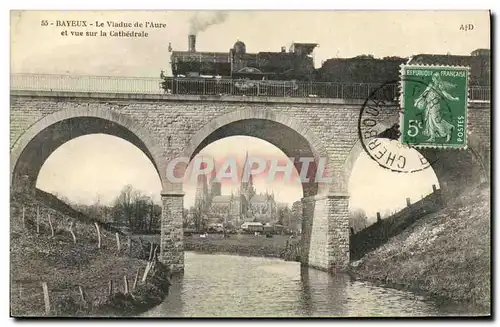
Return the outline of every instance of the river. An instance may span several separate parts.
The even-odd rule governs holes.
[[[185,274],[174,279],[169,295],[163,303],[142,315],[146,317],[307,317],[313,316],[334,317],[419,316],[467,315],[471,310],[464,305],[449,303],[439,305],[435,302],[413,293],[351,280],[350,276],[346,274],[331,275],[311,268],[301,268],[299,263],[285,261],[278,259],[219,254],[204,254],[185,252]]]

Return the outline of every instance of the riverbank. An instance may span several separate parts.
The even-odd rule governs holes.
[[[199,236],[185,237],[184,242],[185,250],[206,253],[227,253],[261,257],[268,257],[281,258],[286,245],[287,237],[283,237],[277,235],[271,238],[266,238],[265,236],[243,235],[230,235],[230,238],[225,239],[220,235],[210,235],[206,238],[200,238]]]
[[[206,238],[203,238],[198,235],[188,236],[184,236],[184,250],[205,253],[223,253],[244,255],[249,256],[262,257],[283,258],[283,256],[289,236],[283,235],[274,235],[271,239],[261,235],[257,236],[250,234],[230,234],[228,238],[223,238],[222,234],[208,234]],[[160,244],[160,235],[142,235],[140,238]],[[290,244],[295,244],[299,242],[299,238],[293,238]]]
[[[18,317],[29,317],[50,316],[54,317],[91,316],[125,316],[140,313],[162,302],[167,295],[170,284],[168,269],[157,261],[146,275],[146,281],[141,281],[148,264],[149,250],[149,243],[142,244],[136,241],[129,240],[122,234],[118,234],[119,243],[115,232],[106,230],[105,226],[98,224],[99,231],[92,220],[85,221],[83,216],[76,218],[48,208],[34,196],[14,195],[11,200],[10,260],[11,316]]]
[[[490,314],[491,275],[490,258],[491,249],[490,244],[490,185],[484,185],[473,189],[448,203],[447,207],[435,213],[426,216],[416,222],[402,233],[390,239],[388,243],[369,253],[359,260],[351,263],[350,272],[359,279],[401,287],[411,290],[424,291],[433,295],[450,299],[454,301],[468,302],[483,308],[484,314]]]

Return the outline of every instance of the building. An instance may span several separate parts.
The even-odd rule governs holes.
[[[211,178],[209,182],[206,175],[201,175],[198,179],[195,198],[195,206],[200,208],[208,220],[208,223],[220,223],[231,224],[238,227],[245,222],[252,222],[256,221],[264,223],[275,221],[277,216],[277,205],[273,193],[266,192],[257,194],[253,184],[252,176],[250,175],[248,182],[244,182],[240,177],[240,188],[236,194],[226,195],[221,195],[221,182]]]

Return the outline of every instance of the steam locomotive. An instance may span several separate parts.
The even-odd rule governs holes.
[[[196,35],[188,35],[188,51],[173,51],[171,55],[171,61],[172,73],[174,77],[196,78],[201,76],[210,77],[216,77],[238,79],[261,80],[312,80],[314,75],[314,65],[311,54],[317,45],[316,43],[293,43],[287,53],[285,46],[281,48],[281,52],[269,52],[247,53],[246,46],[243,42],[238,40],[228,52],[200,52],[196,51]]]

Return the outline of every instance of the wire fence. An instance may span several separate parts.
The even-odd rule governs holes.
[[[24,279],[20,276],[12,278],[10,290],[11,296],[11,311],[15,313],[23,313],[29,307],[29,314],[42,315],[57,315],[68,310],[65,306],[87,308],[98,302],[118,294],[134,296],[137,287],[145,283],[152,275],[160,252],[159,245],[152,242],[134,239],[129,236],[116,232],[106,230],[103,225],[96,222],[92,224],[76,221],[28,197],[19,195],[16,199],[16,204],[12,208],[12,217],[15,217],[11,222],[14,247],[23,246],[17,243],[18,237],[23,234],[27,237],[35,237],[40,244],[34,245],[34,249],[14,249],[14,252],[25,251],[28,259],[31,252],[38,251],[46,253],[44,261],[49,266],[55,264],[50,260],[56,260],[61,266],[65,261],[64,255],[76,256],[73,261],[83,259],[72,248],[69,244],[73,244],[75,250],[93,252],[101,250],[106,250],[101,254],[109,258],[109,262],[116,262],[115,256],[125,258],[147,260],[144,265],[137,266],[138,261],[133,260],[123,266],[117,267],[116,271],[105,278],[99,274],[99,269],[93,272],[92,267],[82,265],[81,270],[87,272],[87,279],[82,275],[59,279],[57,272],[52,276],[42,274],[38,277]],[[60,246],[66,244],[65,248],[69,253],[56,254],[57,258],[51,259],[49,248]],[[22,263],[17,259],[16,264]],[[43,276],[50,279],[45,281]]]

